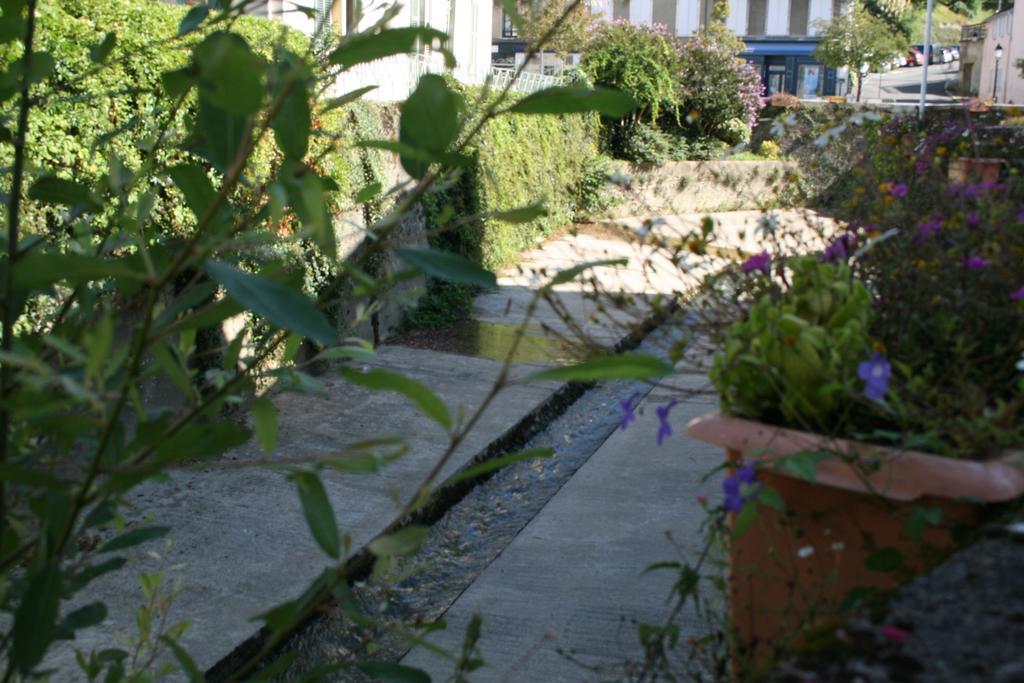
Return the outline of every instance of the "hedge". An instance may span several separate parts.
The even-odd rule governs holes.
[[[161,74],[187,65],[191,48],[206,35],[202,31],[180,38],[175,38],[186,9],[151,0],[42,0],[38,17],[37,46],[53,55],[56,67],[43,87],[54,92],[34,113],[28,140],[29,185],[32,168],[47,168],[84,183],[95,183],[108,172],[108,155],[114,154],[128,171],[138,170],[146,157],[145,148],[165,124],[178,144],[185,140],[184,121],[194,105],[194,95],[170,122],[166,98],[160,103]],[[270,59],[279,44],[300,55],[310,47],[306,36],[279,23],[243,16],[230,29],[244,37],[258,54]],[[175,234],[188,229],[193,219],[173,185],[165,178],[154,177],[139,185],[155,192],[154,222],[164,230]],[[339,184],[339,210],[351,205],[350,199],[361,184],[361,168],[356,153],[347,149],[326,156],[317,170]],[[24,219],[25,232],[62,238],[54,232],[60,213],[29,202]],[[246,174],[253,188],[270,171],[278,153],[269,135],[253,156]],[[321,135],[316,138],[309,158],[313,158],[326,138],[324,132],[344,133],[348,128],[345,112],[335,110],[314,123]],[[116,45],[102,68],[96,69],[90,59],[90,48],[103,40],[107,30],[116,33]],[[0,62],[7,64],[18,56],[14,43],[0,48]],[[179,146],[168,145],[162,157],[171,161],[188,156]],[[0,162],[9,167],[13,149],[5,145]]]

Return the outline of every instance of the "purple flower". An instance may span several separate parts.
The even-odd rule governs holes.
[[[888,390],[888,383],[891,372],[891,364],[879,353],[875,353],[869,360],[862,362],[858,365],[858,377],[865,382],[864,393],[869,400],[883,400]]]
[[[1010,299],[1014,301],[1024,301],[1024,283],[1019,288],[1010,294]]]
[[[724,495],[723,506],[726,510],[733,512],[739,512],[744,503],[755,498],[760,491],[760,487],[756,482],[756,465],[751,462],[737,469],[734,474],[727,477],[723,482],[723,491]]]
[[[970,270],[981,270],[989,267],[990,261],[980,256],[974,255],[965,260],[964,267]]]
[[[926,241],[942,230],[944,226],[944,221],[941,219],[932,219],[927,221],[922,221],[917,224],[918,234],[917,242],[920,243]]]
[[[1016,220],[1019,222],[1024,222],[1024,208],[1020,208],[1016,216]]]
[[[978,213],[974,211],[969,211],[966,215],[966,219],[968,224],[972,226],[977,226],[982,221]]]
[[[889,190],[892,196],[901,198],[907,196],[908,192],[908,186],[903,183],[891,183]]]
[[[838,237],[823,253],[822,260],[829,263],[833,263],[837,261],[845,261],[853,251],[856,244],[856,235],[851,232],[846,232]]]
[[[771,258],[767,251],[762,252],[751,256],[742,264],[741,268],[744,273],[749,273],[755,271],[760,271],[766,274],[770,273],[771,262]]]
[[[672,435],[672,429],[668,419],[669,411],[679,402],[673,398],[667,405],[657,407],[656,412],[660,422],[659,429],[657,436],[657,442],[659,446],[663,443],[664,439]]]
[[[639,392],[634,392],[631,396],[626,399],[619,402],[619,404],[623,412],[623,416],[620,425],[620,429],[625,430],[629,424],[636,420],[635,409],[634,403],[640,396]]]

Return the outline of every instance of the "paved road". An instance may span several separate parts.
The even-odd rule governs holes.
[[[878,103],[915,103],[919,101],[920,85],[923,67],[906,67],[879,74],[873,73],[867,75],[861,94],[862,101]],[[928,73],[927,102],[948,103],[963,99],[953,91],[959,77],[959,61],[946,64],[934,64],[929,66]]]

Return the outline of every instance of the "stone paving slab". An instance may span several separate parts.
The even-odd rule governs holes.
[[[706,514],[696,501],[696,495],[719,496],[720,479],[702,480],[723,458],[720,450],[686,437],[681,430],[688,420],[715,408],[712,396],[677,405],[670,414],[676,433],[660,447],[656,443],[658,423],[654,408],[670,395],[660,388],[644,399],[637,421],[626,431],[616,431],[501,554],[443,615],[449,627],[430,636],[431,642],[457,652],[466,626],[474,613],[483,617],[480,647],[486,666],[473,674],[473,681],[549,682],[602,680],[601,676],[578,665],[556,651],[560,648],[588,665],[614,669],[641,656],[636,623],[660,623],[670,611],[666,600],[676,575],[668,571],[641,575],[654,562],[679,559],[679,551],[665,539],[668,531],[690,562],[703,548],[699,529]],[[407,655],[402,663],[424,669],[438,682],[452,675],[451,662],[420,648]],[[683,643],[687,635],[704,632],[702,622],[682,619]]]

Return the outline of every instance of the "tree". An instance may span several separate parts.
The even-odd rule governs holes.
[[[523,21],[522,36],[530,46],[538,45],[547,33],[557,24],[557,28],[544,44],[545,49],[550,49],[563,56],[571,52],[581,51],[595,31],[599,16],[591,12],[586,2],[579,0],[530,0],[520,5]]]
[[[813,54],[826,66],[839,68],[848,66],[857,76],[857,101],[860,101],[863,80],[859,75],[862,66],[867,65],[869,69],[878,70],[890,60],[908,48],[907,38],[890,29],[889,24],[858,4],[849,13],[842,13],[830,22],[815,22],[823,38]]]

